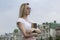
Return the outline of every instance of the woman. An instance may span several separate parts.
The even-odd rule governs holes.
[[[20,8],[19,13],[19,17],[17,23],[18,28],[20,29],[23,35],[23,40],[36,40],[35,36],[39,35],[37,34],[40,33],[40,30],[39,30],[32,28],[31,27],[31,22],[29,22],[27,18],[28,16],[29,15],[30,15],[31,8],[29,7],[29,3],[23,3]],[[32,32],[34,30],[38,33],[32,33]]]

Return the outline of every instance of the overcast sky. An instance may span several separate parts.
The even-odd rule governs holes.
[[[6,31],[6,33],[13,32],[13,31],[16,27],[17,29],[16,22],[18,18],[19,10],[19,6],[23,3],[27,2],[30,3],[31,11],[29,18],[31,21],[35,22],[40,24],[44,22],[53,22],[55,19],[59,24],[60,22],[60,0],[0,0],[0,34],[4,34]]]

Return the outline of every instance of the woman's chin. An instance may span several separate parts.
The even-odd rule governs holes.
[[[31,14],[26,14],[29,15]]]

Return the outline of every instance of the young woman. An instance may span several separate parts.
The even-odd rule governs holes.
[[[40,30],[32,28],[31,29],[31,25],[32,23],[28,21],[28,18],[27,20],[28,15],[30,15],[31,8],[29,7],[29,3],[23,3],[20,8],[19,13],[19,17],[17,21],[17,25],[18,27],[21,31],[23,35],[23,40],[36,40],[35,36],[39,35],[37,34],[40,33]],[[32,33],[32,32],[34,30],[38,33]]]

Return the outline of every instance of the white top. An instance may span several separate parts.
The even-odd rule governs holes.
[[[31,22],[27,21],[26,20],[22,18],[18,18],[17,22],[19,22],[23,23],[25,30],[31,30]],[[33,36],[33,38],[37,38],[35,37]],[[23,35],[22,36],[23,38]]]
[[[25,20],[26,19],[20,18],[18,18],[17,22],[19,22],[23,23],[24,27],[26,30],[30,30],[31,28],[31,23],[30,22]]]

